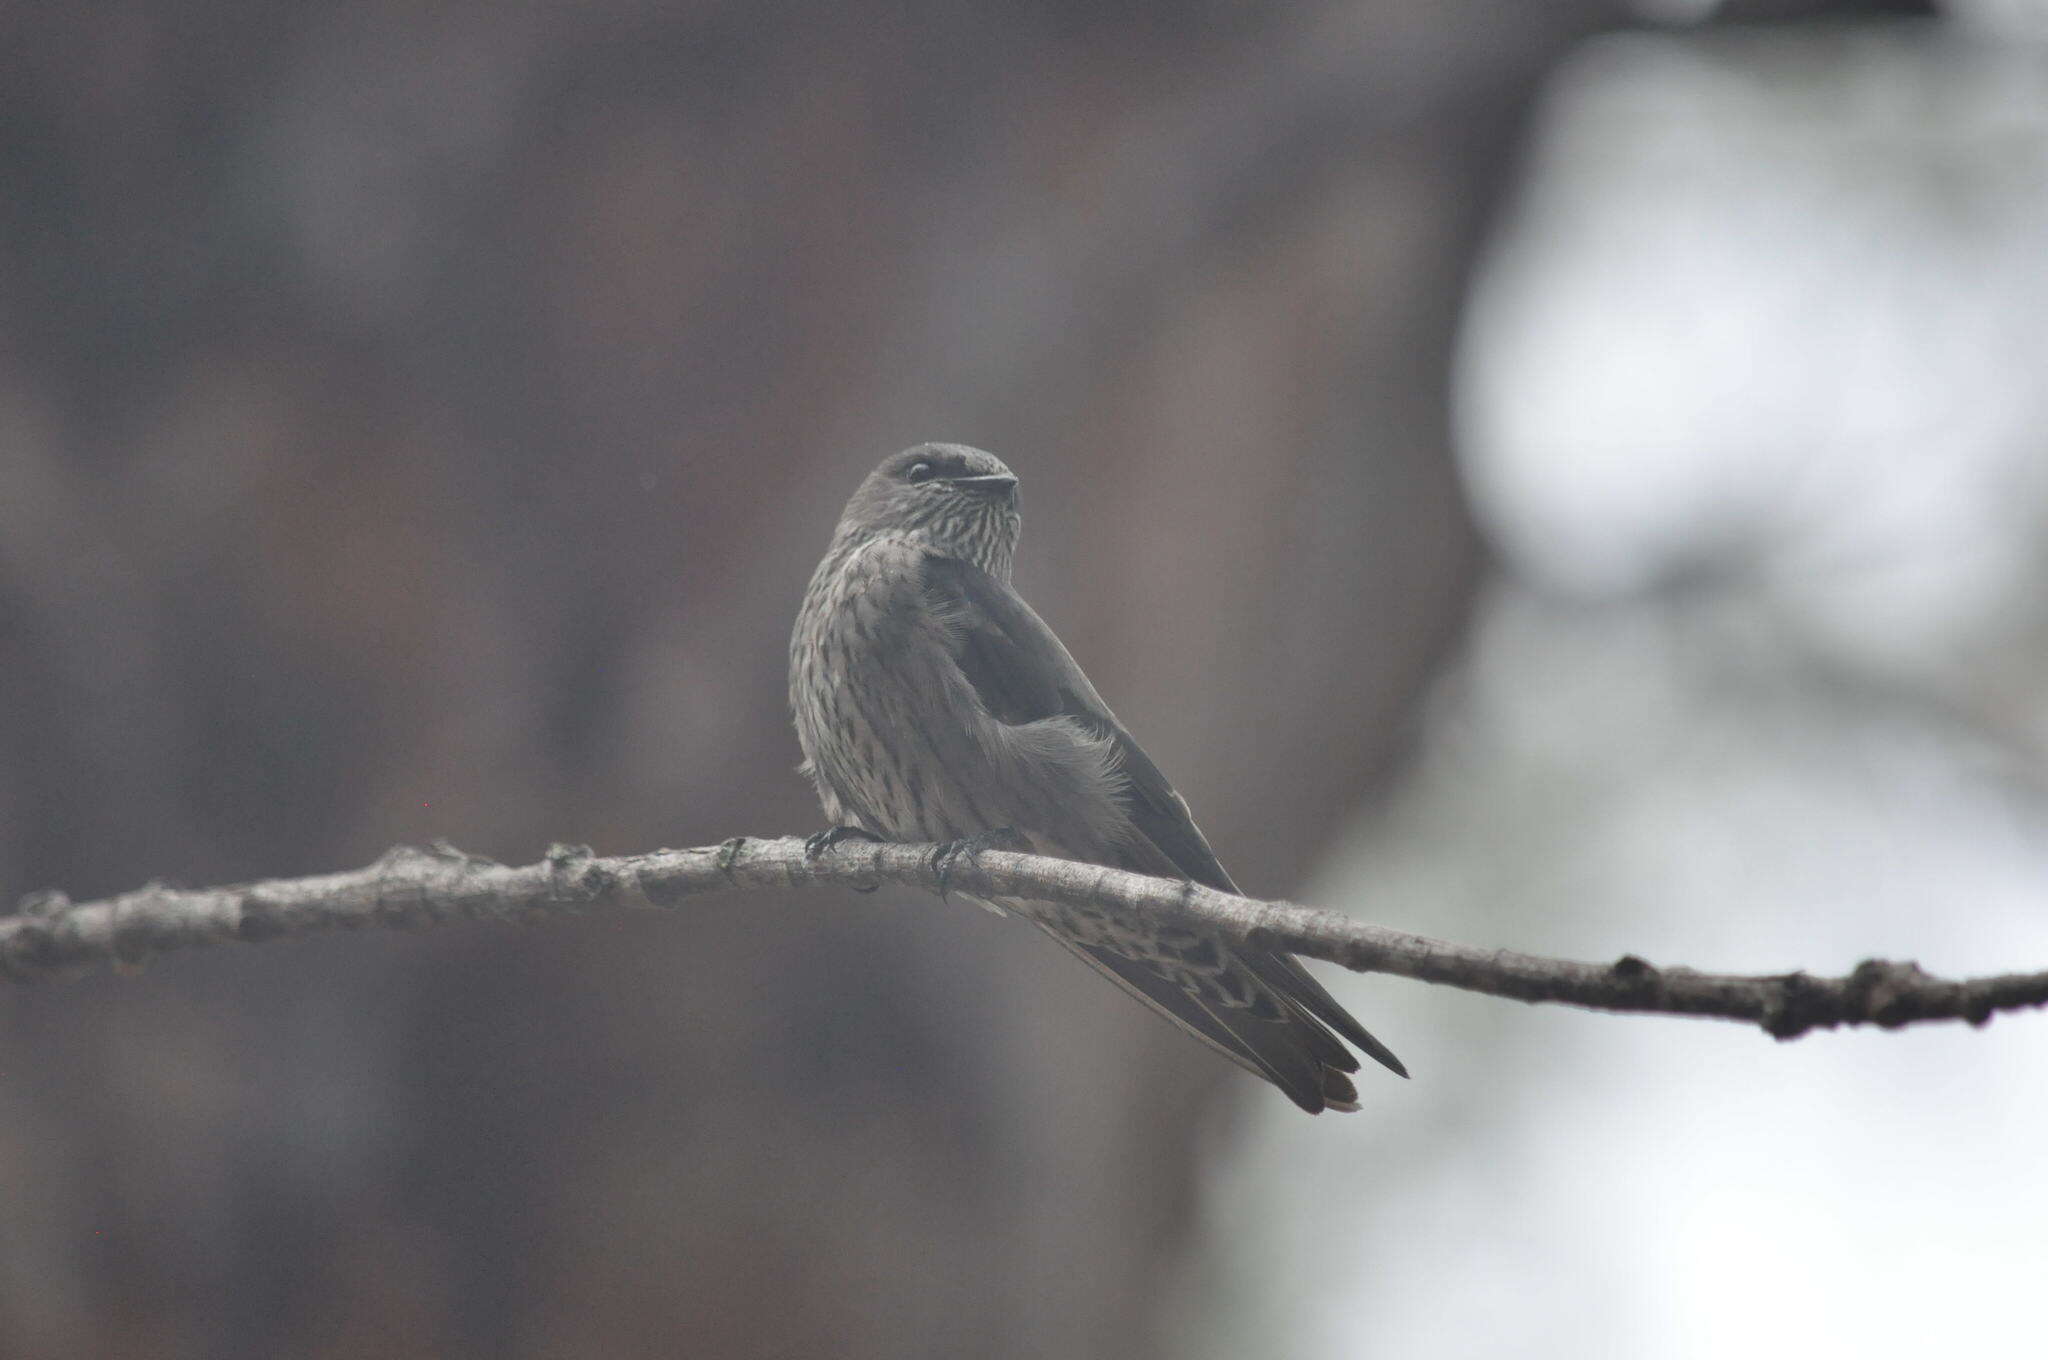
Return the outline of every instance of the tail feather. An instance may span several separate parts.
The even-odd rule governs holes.
[[[1119,985],[1126,992],[1224,1056],[1275,1085],[1299,1107],[1313,1114],[1325,1110],[1356,1111],[1357,1092],[1346,1074],[1358,1069],[1358,1061],[1335,1037],[1288,996],[1268,986],[1254,968],[1242,967],[1241,983],[1254,990],[1253,1005],[1229,1005],[1199,994],[1155,967],[1104,946],[1080,941],[1041,920],[1040,927],[1061,945]]]
[[[1377,1062],[1404,1078],[1410,1075],[1399,1058],[1346,1011],[1297,959],[1284,953],[1247,951],[1240,955],[1263,980],[1310,1016],[1328,1026]],[[1346,1071],[1358,1070],[1355,1062]]]

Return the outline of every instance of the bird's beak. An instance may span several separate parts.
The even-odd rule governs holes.
[[[986,475],[959,477],[950,479],[953,485],[969,491],[990,494],[1000,494],[1010,492],[1017,484],[1017,477],[1007,474],[990,474]]]

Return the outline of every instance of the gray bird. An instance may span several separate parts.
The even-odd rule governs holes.
[[[1021,522],[1014,474],[994,455],[967,446],[929,442],[890,456],[852,496],[807,590],[791,640],[790,697],[805,764],[833,829],[811,839],[814,852],[849,834],[902,842],[988,844],[993,837],[1018,838],[1034,852],[1238,891],[1193,820],[1185,802],[1112,713],[1058,639],[1009,583]],[[1135,997],[1229,1059],[1277,1086],[1304,1111],[1355,1110],[1357,1060],[1337,1035],[1403,1077],[1403,1065],[1289,955],[1237,946],[1206,930],[1134,918],[1118,911],[1005,900],[1007,905]]]

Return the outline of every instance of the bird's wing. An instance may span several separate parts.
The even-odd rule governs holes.
[[[1234,894],[1239,891],[1194,823],[1186,803],[1112,713],[1051,629],[1009,585],[960,559],[929,556],[924,567],[925,591],[935,613],[946,622],[953,658],[991,716],[1012,726],[1063,715],[1079,722],[1093,734],[1110,740],[1127,786],[1123,808],[1136,830],[1169,861],[1165,872]]]
[[[1134,833],[1118,866],[1165,877],[1183,877],[1226,892],[1239,892],[1193,820],[1186,803],[1116,718],[1052,631],[1011,587],[968,562],[929,555],[922,570],[928,606],[943,623],[951,656],[991,717],[1013,726],[1054,717],[1070,718],[1111,743],[1126,784],[1119,797]],[[1399,1074],[1407,1075],[1397,1058],[1358,1023],[1291,957],[1271,951],[1224,950],[1217,967],[1251,974],[1244,989],[1255,1000],[1262,991],[1273,998],[1264,1018],[1236,1005],[1212,1005],[1167,977],[1109,950],[1063,939],[1075,952],[1188,1031],[1269,1079],[1309,1110],[1344,1103],[1342,1073],[1356,1070],[1356,1060],[1321,1027],[1326,1024]]]

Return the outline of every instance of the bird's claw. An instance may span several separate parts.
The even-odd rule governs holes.
[[[806,860],[814,860],[826,851],[847,840],[855,839],[878,843],[882,842],[883,838],[861,827],[850,825],[835,825],[806,837],[803,844],[803,850]]]
[[[729,882],[734,881],[734,865],[738,854],[747,838],[743,836],[735,836],[720,843],[715,863],[719,871]]]
[[[929,867],[942,901],[946,900],[951,877],[962,856],[978,869],[981,853],[991,849],[1024,850],[1029,846],[1020,833],[1013,827],[1000,827],[944,843],[936,847],[929,858]]]
[[[803,851],[806,862],[814,861],[817,857],[833,847],[848,840],[860,840],[875,843],[883,843],[885,839],[861,827],[850,825],[835,825],[806,837],[803,843]],[[854,891],[861,893],[874,893],[880,885],[876,884],[852,885]]]

